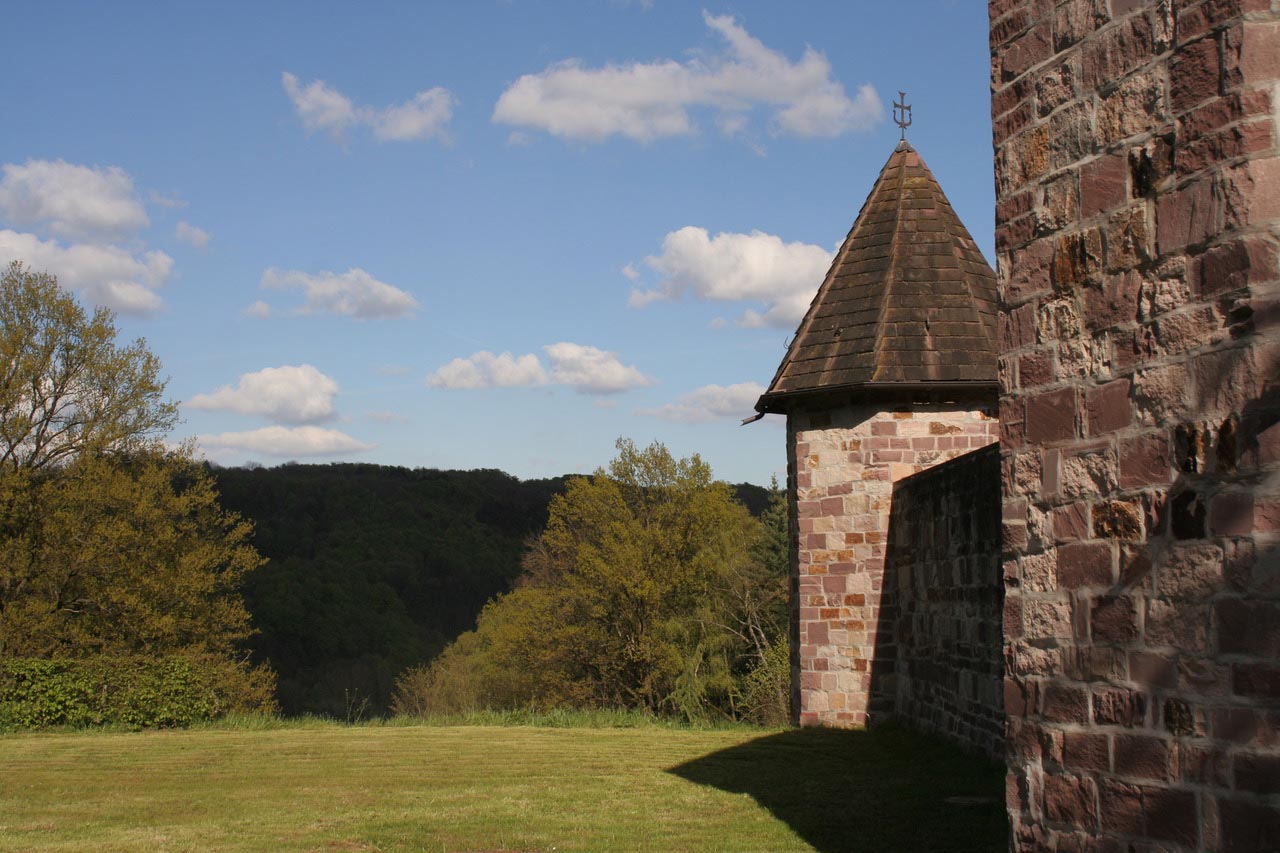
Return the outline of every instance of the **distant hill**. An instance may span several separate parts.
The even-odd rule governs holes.
[[[279,698],[286,713],[324,713],[339,717],[384,712],[396,676],[404,668],[430,659],[458,634],[471,628],[485,602],[508,589],[518,574],[525,541],[543,530],[551,497],[563,491],[566,477],[523,481],[498,470],[446,471],[358,464],[286,465],[273,468],[215,468],[224,506],[255,522],[255,546],[270,562],[249,578],[244,597],[260,632],[251,643],[256,658],[270,661],[279,674]],[[769,490],[749,483],[733,486],[739,500],[757,516],[767,506]]]

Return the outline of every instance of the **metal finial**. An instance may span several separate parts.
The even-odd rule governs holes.
[[[900,139],[905,141],[905,129],[912,124],[911,105],[905,103],[905,92],[899,90],[900,100],[893,103],[894,111],[894,120],[901,130],[901,134]]]

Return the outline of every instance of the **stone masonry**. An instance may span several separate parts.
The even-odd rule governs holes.
[[[881,622],[871,687],[873,709],[885,706],[897,719],[939,734],[998,760],[1004,758],[1002,584],[1000,558],[999,447],[994,443],[895,482],[881,598]]]
[[[878,404],[847,405],[808,412],[793,412],[788,418],[788,460],[798,538],[793,569],[793,703],[800,725],[865,725],[871,710],[871,679],[876,660],[878,633],[893,631],[893,624],[882,624],[881,597],[894,482],[998,440],[998,426],[989,409],[957,410],[954,405],[917,403],[895,407]]]
[[[992,110],[996,168],[1000,359],[1008,791],[1015,850],[1280,850],[1280,262],[1280,2],[1269,0],[991,0]]]

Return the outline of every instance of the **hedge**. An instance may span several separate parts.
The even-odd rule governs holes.
[[[80,659],[43,659],[21,658],[0,660],[0,731],[65,727],[118,726],[130,728],[181,727],[222,716],[230,711],[273,710],[274,674],[266,668],[251,668],[243,662],[205,655],[177,655],[155,658],[136,656],[108,656]]]

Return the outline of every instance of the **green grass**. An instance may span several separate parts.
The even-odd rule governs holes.
[[[871,731],[708,729],[679,728],[629,717],[614,722],[579,720],[571,727],[473,725],[341,725],[319,721],[291,724],[244,720],[192,730],[167,732],[22,734],[0,737],[0,850],[727,850],[1004,850],[1003,771],[931,739],[888,727]],[[981,798],[983,802],[947,802],[955,798]]]

